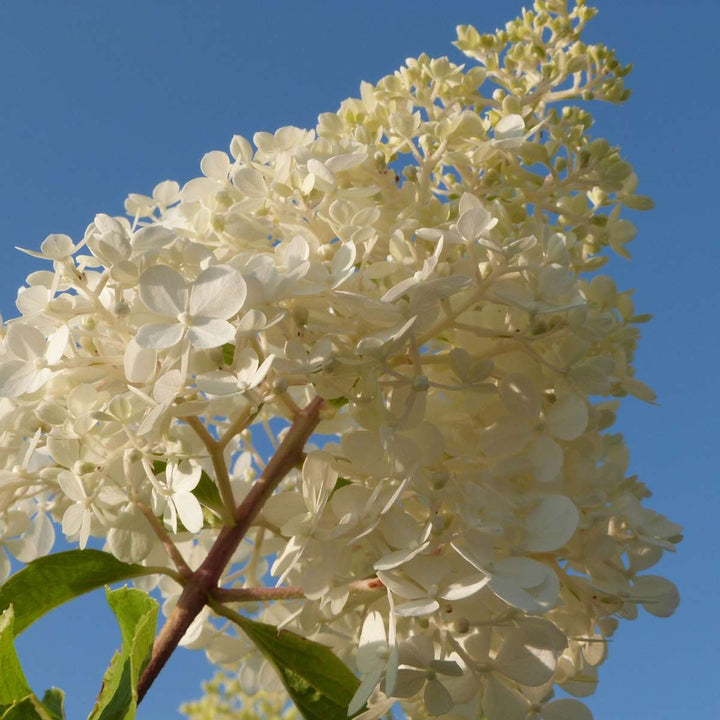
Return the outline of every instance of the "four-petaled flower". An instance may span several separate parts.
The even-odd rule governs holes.
[[[202,471],[200,466],[185,460],[179,463],[168,463],[164,475],[158,477],[154,487],[152,507],[154,514],[162,516],[166,525],[173,533],[177,533],[178,527],[178,517],[188,532],[195,533],[199,532],[203,526],[203,513],[199,502],[192,492],[200,482]]]
[[[168,266],[158,265],[147,270],[141,277],[139,283],[139,295],[143,302],[152,312],[164,317],[167,321],[144,324],[137,332],[136,341],[142,349],[166,349],[174,346],[187,336],[191,344],[197,349],[210,349],[232,341],[235,335],[235,329],[228,321],[243,307],[247,293],[246,284],[241,274],[232,267],[221,265],[212,266],[202,271],[192,283],[188,283],[174,270]]]

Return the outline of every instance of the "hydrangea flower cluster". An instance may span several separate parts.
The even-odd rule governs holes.
[[[594,9],[557,0],[537,0],[535,8],[491,36],[460,26],[457,46],[472,62],[467,66],[423,55],[343,103],[338,112],[321,114],[315,131],[290,127],[231,141],[230,152],[211,151],[201,159],[202,175],[182,186],[169,180],[125,202],[130,219],[97,214],[81,241],[51,234],[37,253],[50,267],[31,274],[16,298],[20,316],[5,323],[0,358],[0,577],[9,574],[8,553],[24,563],[52,550],[55,520],[81,548],[94,536],[121,561],[196,569],[247,493],[296,415],[316,397],[324,400],[316,435],[257,515],[221,578],[225,601],[329,646],[356,670],[362,681],[348,712],[378,719],[398,700],[411,717],[583,720],[592,716],[579,699],[592,693],[618,618],[635,619],[639,606],[657,616],[671,615],[679,599],[673,583],[647,572],[680,538],[680,527],[641,504],[650,492],[628,472],[628,452],[621,436],[609,431],[625,394],[653,402],[653,392],[635,376],[632,361],[644,316],[635,313],[631,296],[600,271],[607,247],[624,256],[635,231],[621,209],[647,209],[651,201],[635,192],[638,180],[615,146],[590,136],[591,116],[579,100],[624,101],[626,68],[603,45],[585,45],[579,38]],[[223,666],[242,660],[239,678],[247,693],[277,685],[264,658],[206,607],[182,639]],[[181,586],[164,576],[157,585],[171,611]],[[574,697],[553,698],[556,685]],[[270,572],[279,586],[262,588]]]

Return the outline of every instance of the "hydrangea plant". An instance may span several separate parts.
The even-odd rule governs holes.
[[[229,150],[206,153],[196,180],[158,183],[151,195],[129,195],[126,218],[97,215],[81,240],[51,234],[33,254],[47,262],[17,293],[19,316],[3,325],[0,358],[0,577],[10,575],[9,555],[28,565],[1,587],[3,667],[15,668],[18,690],[0,692],[0,707],[23,706],[59,718],[61,701],[32,695],[13,656],[11,638],[44,612],[90,588],[131,577],[136,587],[107,593],[123,632],[123,647],[109,668],[93,719],[124,698],[120,717],[130,718],[177,644],[204,650],[212,663],[234,670],[226,681],[249,697],[260,690],[280,693],[254,705],[286,713],[288,696],[305,718],[380,718],[397,702],[410,717],[583,720],[592,716],[580,699],[592,693],[619,619],[635,619],[639,608],[668,617],[679,603],[674,584],[648,571],[680,540],[680,527],[643,505],[649,490],[628,472],[628,452],[620,434],[610,432],[622,397],[655,398],[632,367],[641,322],[630,295],[600,271],[611,251],[625,257],[636,228],[621,213],[651,207],[618,148],[592,134],[587,101],[623,102],[628,71],[604,45],[585,45],[580,35],[596,11],[579,1],[539,0],[495,35],[460,26],[456,45],[469,60],[463,65],[422,55],[319,118],[315,131],[292,127],[232,139]],[[214,698],[188,708],[195,717],[246,716],[213,686]],[[80,549],[51,555],[57,526]],[[166,621],[153,643],[156,605],[149,592],[159,593]],[[93,537],[104,550],[85,549]]]

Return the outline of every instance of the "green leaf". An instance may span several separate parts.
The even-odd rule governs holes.
[[[15,627],[13,606],[11,604],[0,616],[0,720],[65,720],[62,705],[64,694],[59,689],[53,689],[46,692],[45,697],[50,703],[45,707],[34,695],[28,685],[14,647]]]
[[[0,616],[0,711],[22,700],[32,693],[26,680],[14,647],[14,611],[11,605]]]
[[[122,647],[113,657],[104,677],[103,684],[97,702],[88,720],[131,720],[135,718],[137,707],[137,685],[140,677],[151,656],[157,621],[158,603],[139,589],[122,588],[114,591],[107,590],[107,600],[118,620],[122,637]]]
[[[59,716],[51,714],[45,706],[33,695],[29,695],[6,709],[4,713],[0,716],[0,720],[57,720]]]
[[[240,616],[232,615],[236,622],[275,667],[296,706],[306,720],[347,720],[347,708],[359,685],[359,681],[346,665],[327,647],[290,632]]]
[[[204,471],[202,471],[200,480],[197,486],[193,489],[192,493],[202,505],[211,510],[216,514],[221,515],[223,510],[223,506],[221,497],[217,487],[209,475]]]
[[[54,608],[78,596],[107,584],[154,573],[141,565],[123,563],[110,554],[92,549],[84,549],[54,554],[36,559],[10,578],[0,588],[0,612],[13,604],[15,609],[14,634],[18,635],[36,620]]]
[[[65,698],[65,694],[62,690],[53,687],[48,689],[43,696],[42,703],[45,706],[52,716],[58,720],[65,720],[64,702]]]

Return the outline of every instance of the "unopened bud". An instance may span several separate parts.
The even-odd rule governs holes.
[[[96,468],[95,464],[91,462],[87,461],[82,461],[78,460],[78,461],[74,463],[72,470],[77,475],[84,475],[93,472]]]
[[[46,467],[41,469],[37,476],[44,481],[54,481],[57,477],[60,470],[56,467]]]
[[[402,173],[405,178],[410,181],[416,181],[418,174],[417,167],[412,165],[404,166]]]

